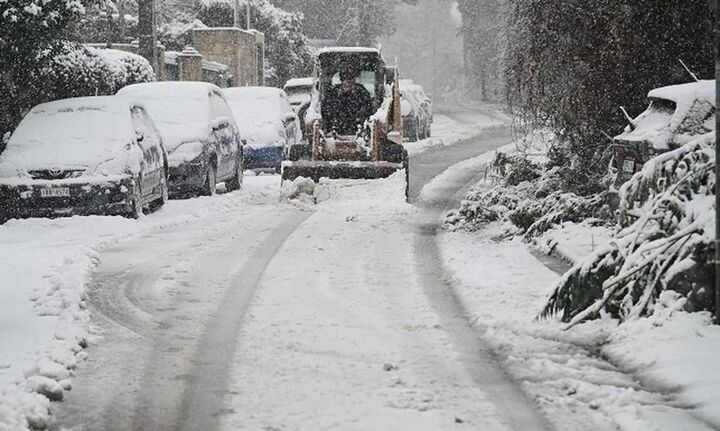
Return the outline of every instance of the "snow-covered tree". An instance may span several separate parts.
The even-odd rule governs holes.
[[[608,138],[621,130],[625,120],[618,106],[625,105],[636,115],[644,109],[645,95],[653,88],[692,80],[677,60],[681,59],[702,77],[710,77],[714,74],[713,49],[713,14],[706,1],[671,0],[660,2],[649,0],[565,0],[561,2],[550,0],[507,0],[505,11],[503,70],[508,103],[514,107],[514,111],[531,125],[551,126],[561,139],[567,142],[575,163],[581,171],[603,175],[606,166],[603,158],[610,143]]]
[[[316,39],[333,39],[340,45],[363,46],[374,46],[379,37],[393,34],[396,28],[394,13],[394,7],[401,3],[416,4],[418,0],[281,0],[274,3],[291,10],[301,12],[304,17],[304,32],[308,37]]]
[[[265,54],[269,67],[267,71],[268,85],[282,86],[289,78],[307,76],[310,72],[312,60],[306,37],[301,33],[302,15],[298,13],[288,12],[273,5],[267,0],[250,0],[251,10],[251,24],[253,28],[263,33],[265,37]],[[203,4],[197,16],[200,21],[209,27],[227,27],[233,25],[233,0],[209,0]],[[240,0],[240,22],[244,23],[246,18],[246,0]]]
[[[630,319],[652,313],[654,302],[664,290],[673,290],[688,297],[707,295],[712,292],[715,221],[715,131],[698,137],[682,147],[654,158],[621,189],[621,212],[613,240],[606,246],[594,252],[567,272],[557,285],[541,315],[546,316],[560,314],[563,321],[573,324],[608,313],[622,319]],[[702,308],[703,298],[693,298],[694,305]],[[704,301],[712,305],[712,299]]]
[[[461,31],[464,41],[465,64],[468,83],[468,91],[483,100],[498,100],[500,85],[498,81],[498,68],[499,58],[498,47],[502,26],[500,18],[503,2],[502,0],[458,0],[458,9],[462,15],[463,21]]]
[[[1,0],[0,5],[0,101],[0,135],[13,129],[27,109],[31,108],[37,95],[36,88],[40,84],[36,74],[47,62],[50,57],[46,54],[59,48],[58,41],[69,24],[78,19],[84,14],[88,2],[79,0]]]

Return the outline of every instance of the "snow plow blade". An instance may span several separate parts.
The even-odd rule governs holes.
[[[400,170],[405,168],[404,163],[397,163],[382,161],[377,162],[367,161],[309,161],[286,161],[282,163],[282,180],[293,180],[299,177],[309,178],[318,183],[320,178],[337,179],[372,179],[385,178]]]

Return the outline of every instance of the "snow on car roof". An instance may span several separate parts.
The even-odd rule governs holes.
[[[282,128],[282,117],[288,112],[283,112],[282,97],[285,91],[272,87],[234,87],[221,90],[232,110],[242,136],[248,140],[250,146],[254,148],[277,144]],[[291,110],[288,104],[287,111]]]
[[[715,106],[716,95],[715,80],[701,80],[697,82],[662,87],[651,90],[648,94],[649,98],[672,100],[678,104],[691,104],[696,100],[704,101],[710,103]]]
[[[315,80],[311,77],[307,77],[305,78],[295,78],[289,79],[286,83],[284,87],[286,88],[290,87],[303,86],[312,86]]]
[[[651,106],[634,119],[635,128],[627,126],[623,132],[614,138],[616,140],[645,141],[657,150],[664,151],[670,148],[670,143],[677,138],[673,137],[680,125],[690,113],[696,101],[708,103],[715,107],[715,80],[702,80],[702,81],[656,88],[650,91],[647,96],[651,101]],[[667,100],[674,103],[674,107],[663,108],[662,100]],[[706,118],[707,128],[714,128],[714,118]]]
[[[348,52],[357,53],[364,53],[362,52],[371,53],[375,53],[380,54],[380,50],[375,48],[361,47],[327,47],[319,49],[319,54],[332,53]]]
[[[114,160],[121,171],[125,169],[128,159],[126,145],[132,142],[134,131],[130,116],[130,107],[129,102],[112,96],[100,96],[65,99],[41,104],[33,108],[23,119],[9,140],[6,149],[0,157],[0,176],[15,176],[20,171],[54,168],[60,169],[90,167],[95,166],[103,162]]]
[[[183,142],[198,141],[206,139],[210,132],[209,130],[211,117],[209,95],[212,90],[221,91],[218,87],[210,83],[187,81],[168,81],[164,82],[158,82],[135,84],[122,88],[116,95],[123,97],[129,97],[141,101],[156,124],[165,141],[166,148],[171,151]]]

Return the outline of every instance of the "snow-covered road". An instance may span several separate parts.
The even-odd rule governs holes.
[[[64,401],[55,408],[54,428],[91,429],[223,430],[248,429],[519,429],[547,429],[544,421],[488,354],[478,358],[478,343],[464,324],[458,308],[447,308],[446,285],[432,268],[439,269],[434,242],[426,242],[428,217],[403,201],[403,175],[397,175],[386,180],[335,182],[325,187],[325,201],[313,206],[268,200],[259,205],[229,206],[216,221],[203,217],[175,226],[161,225],[141,235],[102,250],[88,290],[88,302],[101,336],[86,351],[89,359],[82,364]],[[451,164],[508,143],[507,133],[495,128],[486,136],[412,156],[411,194],[416,198],[423,185]],[[239,196],[257,187],[261,196],[270,177],[250,177]],[[455,142],[478,131],[457,124]],[[453,120],[440,117],[440,130]],[[465,186],[460,180],[451,187]]]
[[[455,108],[447,116],[437,115],[433,139],[411,146],[410,204],[405,203],[403,174],[375,181],[335,181],[317,187],[315,198],[281,199],[277,175],[248,176],[242,190],[218,196],[170,202],[163,210],[137,221],[108,217],[13,221],[0,227],[0,264],[13,288],[0,285],[0,297],[4,302],[0,335],[8,349],[0,352],[0,431],[27,429],[26,419],[39,428],[48,422],[47,407],[53,412],[49,428],[56,430],[364,430],[477,430],[672,429],[677,423],[695,430],[708,430],[706,423],[686,413],[690,406],[638,382],[635,376],[613,366],[570,339],[559,339],[554,326],[532,324],[533,311],[557,275],[547,269],[520,242],[494,243],[491,230],[483,237],[438,230],[443,212],[457,202],[498,148],[510,152],[509,134],[498,114]],[[51,404],[30,389],[64,400]],[[603,336],[600,330],[588,344]]]

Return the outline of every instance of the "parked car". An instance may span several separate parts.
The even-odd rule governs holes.
[[[228,191],[239,189],[243,179],[243,145],[238,128],[231,111],[220,89],[212,84],[201,82],[179,81],[181,82],[158,82],[135,84],[125,87],[118,92],[118,96],[140,100],[146,107],[163,137],[168,154],[169,175],[168,184],[171,198],[177,198],[201,195],[215,195],[217,183],[224,182]]]
[[[142,104],[110,96],[65,99],[38,105],[25,116],[8,141],[6,149],[0,157],[0,222],[12,218],[68,216],[73,215],[120,215],[137,218],[145,208],[153,209],[162,206],[168,198],[167,175],[167,159],[161,136]]]
[[[403,118],[403,135],[411,141],[415,141],[427,138],[431,136],[432,111],[432,106],[429,99],[425,94],[421,86],[415,84],[410,80],[400,80],[401,104],[401,110]]]
[[[310,104],[312,90],[314,83],[313,78],[309,77],[307,78],[294,78],[287,81],[283,89],[287,95],[289,103],[296,114],[300,115],[300,110],[304,105],[305,107]]]
[[[247,140],[244,155],[245,168],[250,169],[271,169],[279,172],[282,160],[289,152],[291,147],[300,144],[302,140],[302,134],[298,117],[292,110],[287,96],[283,90],[271,87],[236,87],[223,89],[224,94],[230,105],[236,121]]]
[[[641,170],[644,163],[656,155],[676,148],[688,142],[693,136],[706,133],[714,130],[715,112],[715,80],[700,80],[702,81],[658,88],[648,92],[649,105],[647,109],[634,119],[629,119],[629,124],[622,133],[613,138],[613,167],[617,172],[615,184],[619,185],[631,178],[633,174]]]

